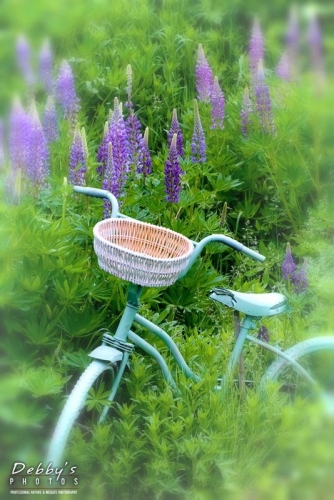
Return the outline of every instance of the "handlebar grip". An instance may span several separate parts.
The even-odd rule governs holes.
[[[235,240],[234,239],[224,235],[212,235],[211,237],[211,241],[219,241],[234,249],[239,251],[258,261],[262,262],[265,260],[265,256],[245,246],[241,243]]]
[[[241,251],[245,254],[252,258],[261,262],[262,262],[265,260],[265,256],[249,248],[242,245]]]
[[[110,192],[106,190],[97,188],[89,187],[78,186],[74,186],[73,188],[75,192],[89,196],[100,198],[104,198],[109,200],[111,204],[111,217],[117,217],[119,213],[119,205],[117,200],[115,196]]]

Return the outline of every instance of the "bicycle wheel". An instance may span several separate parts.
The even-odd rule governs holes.
[[[68,398],[58,421],[50,443],[48,454],[47,463],[51,462],[55,466],[59,466],[72,428],[77,423],[82,426],[85,424],[79,420],[88,418],[88,426],[92,421],[93,415],[87,416],[85,409],[85,404],[91,388],[94,388],[94,384],[100,385],[102,376],[109,374],[108,387],[108,392],[112,395],[114,386],[114,381],[118,368],[119,356],[115,355],[115,360],[107,361],[93,360],[82,374]],[[100,424],[103,421],[110,406],[102,406],[100,413],[97,420]]]
[[[325,407],[325,411],[334,415],[334,336],[312,338],[297,344],[284,352],[299,364],[307,373],[312,378],[313,382],[309,379],[292,363],[282,357],[278,357],[270,366],[263,377],[262,382],[277,381],[289,398],[293,400],[297,397],[303,397],[310,401],[321,400]]]

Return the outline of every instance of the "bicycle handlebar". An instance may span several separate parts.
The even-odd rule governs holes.
[[[239,242],[227,236],[220,234],[204,237],[200,242],[193,241],[195,247],[188,264],[185,270],[181,274],[179,278],[183,277],[188,271],[203,249],[209,242],[220,242],[226,245],[247,255],[252,258],[261,262],[265,261],[265,256],[245,246]],[[111,203],[112,211],[111,217],[115,218],[122,215],[119,211],[119,205],[115,196],[107,190],[97,188],[77,186],[73,186],[75,192],[89,196],[108,199]]]
[[[111,216],[112,218],[116,218],[118,216],[119,212],[119,206],[117,198],[111,193],[109,191],[102,189],[90,187],[76,186],[73,187],[74,191],[81,194],[85,194],[86,196],[90,196],[100,198],[104,198],[109,200],[111,204]]]

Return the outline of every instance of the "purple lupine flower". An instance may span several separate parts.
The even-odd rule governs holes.
[[[291,67],[289,57],[287,52],[284,52],[281,56],[276,68],[276,72],[277,76],[283,80],[287,81],[291,81]]]
[[[267,328],[263,325],[262,324],[258,331],[257,336],[258,339],[263,341],[264,342],[268,343],[269,341],[269,332]]]
[[[131,107],[130,113],[125,122],[127,138],[128,158],[129,168],[138,173],[142,171],[143,154],[144,144],[143,137],[140,131],[141,125],[139,120]]]
[[[5,157],[4,140],[4,131],[3,122],[0,118],[0,169],[4,166],[5,162]]]
[[[289,58],[292,63],[293,67],[295,68],[297,62],[299,50],[300,34],[298,19],[296,7],[294,6],[290,8],[287,30],[285,36],[285,40],[286,48]]]
[[[83,147],[84,156],[86,164],[87,166],[88,156],[88,148],[86,132],[84,127],[82,127],[81,130],[82,143]]]
[[[25,80],[28,85],[32,85],[34,82],[34,77],[33,72],[31,66],[31,51],[29,43],[24,35],[20,35],[17,39],[16,46],[16,54],[18,67],[22,74]]]
[[[115,172],[113,160],[113,151],[112,144],[110,141],[107,145],[107,159],[102,187],[106,190],[114,193],[118,191],[118,183],[117,172]],[[104,217],[106,218],[110,217],[111,213],[111,204],[109,200],[104,200]]]
[[[323,77],[324,75],[324,67],[323,44],[323,38],[322,33],[319,22],[317,17],[314,13],[310,18],[309,23],[307,37],[310,53],[311,66],[314,71],[318,76]]]
[[[44,115],[44,131],[47,142],[50,143],[54,142],[58,140],[58,120],[56,108],[54,99],[53,95],[49,95],[45,106]]]
[[[30,128],[28,138],[27,167],[27,171],[28,177],[32,182],[34,186],[40,189],[46,184],[46,180],[49,174],[49,159],[50,155],[43,129],[36,107],[35,103],[33,103],[29,112],[30,122]]]
[[[211,112],[211,129],[223,129],[224,127],[225,105],[225,100],[224,95],[220,87],[217,76],[216,78],[215,76],[211,98],[212,109]]]
[[[112,146],[113,164],[114,178],[116,179],[113,183],[112,193],[118,198],[121,198],[124,193],[124,188],[129,171],[128,150],[128,141],[127,132],[124,121],[122,111],[122,107],[117,98],[114,98],[114,108],[109,125],[109,129],[108,142],[111,142]]]
[[[282,273],[283,279],[291,281],[293,281],[294,277],[295,277],[296,265],[292,256],[291,249],[289,241],[286,246],[286,251],[284,260],[282,264]]]
[[[308,261],[304,260],[303,264],[299,271],[300,272],[295,272],[293,279],[294,289],[297,294],[299,294],[307,290],[308,286],[307,269],[307,262]]]
[[[251,77],[251,81],[252,89],[256,84],[258,73],[258,66],[260,61],[264,59],[263,37],[259,21],[256,17],[253,22],[250,41],[249,46],[249,64]]]
[[[128,98],[124,106],[129,107],[130,113],[125,122],[128,144],[128,157],[129,166],[134,172],[141,173],[143,170],[143,158],[145,146],[144,145],[144,139],[140,131],[141,127],[140,121],[134,112],[132,100],[132,68],[130,64],[128,64],[126,69],[127,85],[126,89]]]
[[[149,130],[147,126],[144,133],[143,141],[144,149],[143,147],[142,166],[142,170],[136,172],[143,174],[144,182],[146,177],[146,176],[152,173],[152,162],[150,152],[148,146],[148,138]]]
[[[257,76],[255,88],[255,92],[256,108],[259,118],[261,126],[263,132],[268,133],[275,133],[275,128],[273,120],[271,100],[269,92],[269,88],[265,81],[264,71],[263,68],[262,61],[259,61],[258,71]]]
[[[108,159],[108,153],[109,131],[109,125],[108,121],[106,121],[104,127],[103,139],[102,140],[98,148],[97,155],[97,161],[99,164],[96,169],[97,174],[100,179],[103,179]]]
[[[253,108],[252,103],[250,99],[249,93],[249,89],[245,88],[243,97],[241,110],[240,114],[241,122],[241,131],[244,137],[247,138],[249,134],[249,129],[252,122],[251,116],[253,112]]]
[[[167,159],[165,163],[165,185],[166,201],[173,203],[178,203],[181,186],[180,180],[181,174],[181,170],[178,157],[177,150],[177,134],[175,133],[172,140]]]
[[[15,174],[20,168],[22,172],[27,172],[27,161],[29,145],[29,137],[31,125],[31,119],[24,109],[19,99],[15,99],[12,108],[10,115],[9,132],[9,158],[11,163],[12,169]]]
[[[198,44],[198,50],[197,61],[195,69],[196,83],[196,87],[198,95],[198,100],[209,104],[212,92],[214,79],[213,78],[213,74],[210,66],[205,56],[202,44]]]
[[[48,95],[53,95],[53,74],[52,76],[53,70],[53,66],[52,59],[53,61],[51,46],[50,42],[47,38],[43,43],[43,44],[39,53],[39,70],[40,78]]]
[[[71,67],[67,61],[63,60],[61,64],[58,76],[56,83],[56,93],[58,101],[62,109],[64,118],[70,121],[72,125],[76,122],[77,114],[79,110],[79,100],[76,94],[74,82],[74,76]]]
[[[198,104],[196,99],[194,99],[194,130],[191,142],[191,154],[192,152],[191,161],[196,162],[206,162],[206,146],[205,137],[199,113]]]
[[[183,160],[184,156],[183,135],[178,121],[177,114],[177,110],[173,108],[171,126],[168,133],[168,147],[170,148],[173,137],[176,132],[177,135],[177,153]]]
[[[86,170],[86,161],[83,143],[82,136],[78,127],[76,127],[74,134],[70,152],[69,167],[69,180],[71,184],[80,186],[84,185]]]

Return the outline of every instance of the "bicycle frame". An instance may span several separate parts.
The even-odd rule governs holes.
[[[177,386],[168,367],[164,358],[155,347],[131,330],[133,323],[140,325],[163,341],[169,350],[181,371],[189,378],[195,381],[199,381],[200,377],[193,372],[186,362],[175,343],[168,333],[158,326],[143,317],[137,312],[140,305],[139,300],[143,286],[130,284],[129,287],[127,303],[116,332],[114,336],[104,333],[102,346],[109,345],[122,351],[123,353],[123,358],[114,383],[113,390],[108,399],[112,401],[117,391],[129,358],[130,353],[135,345],[143,350],[152,357],[157,362],[166,381],[173,389],[177,391]],[[261,318],[256,318],[246,315],[242,323],[234,346],[229,359],[225,375],[222,378],[222,383],[232,375],[241,357],[246,340],[255,344],[289,361],[312,385],[316,383],[309,374],[293,359],[278,348],[262,341],[250,335],[248,332],[256,326],[254,320]],[[89,355],[95,358],[107,360],[106,356],[101,358],[99,348],[97,348]],[[127,342],[129,340],[134,344],[132,345]]]

